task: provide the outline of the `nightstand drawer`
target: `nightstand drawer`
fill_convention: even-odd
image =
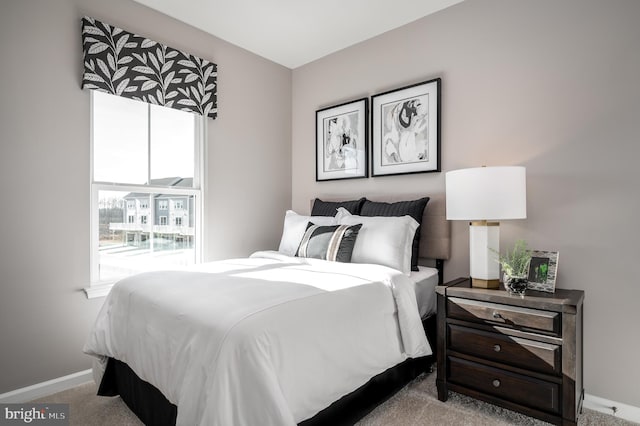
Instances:
[[[449,349],[493,361],[543,373],[557,375],[561,373],[561,351],[559,346],[492,332],[483,331],[456,325],[449,325]]]
[[[448,317],[469,321],[494,324],[521,329],[527,329],[543,331],[556,335],[560,335],[560,331],[561,317],[560,313],[520,307],[452,297],[447,298],[447,307]]]
[[[522,405],[553,413],[560,413],[560,386],[556,384],[472,362],[456,358],[450,356],[449,363],[448,381]]]

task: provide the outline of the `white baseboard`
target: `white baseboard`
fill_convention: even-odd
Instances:
[[[640,423],[640,408],[622,403],[613,401],[603,398],[588,394],[585,394],[583,405],[583,407],[589,409],[618,417],[633,422]],[[615,406],[615,412],[613,411]]]
[[[65,376],[29,386],[5,393],[0,394],[0,403],[23,403],[47,396],[66,390],[93,380],[92,370],[90,369]]]

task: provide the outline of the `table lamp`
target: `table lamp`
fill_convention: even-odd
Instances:
[[[447,172],[445,180],[446,192],[446,215],[448,220],[464,220],[471,221],[469,231],[470,253],[470,275],[473,287],[492,288],[499,288],[499,265],[497,261],[499,250],[499,220],[526,218],[526,167],[510,166],[502,167],[483,167],[463,169]]]

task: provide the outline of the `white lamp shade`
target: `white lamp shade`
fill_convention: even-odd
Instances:
[[[526,167],[512,166],[504,167],[484,167],[463,169],[452,171],[446,173],[446,214],[448,220],[469,220],[474,221],[487,220],[520,219],[526,218]]]

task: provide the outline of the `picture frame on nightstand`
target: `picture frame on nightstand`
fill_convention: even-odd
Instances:
[[[554,293],[556,281],[559,252],[553,251],[531,250],[531,258],[528,275],[528,288],[534,290],[552,293]]]

